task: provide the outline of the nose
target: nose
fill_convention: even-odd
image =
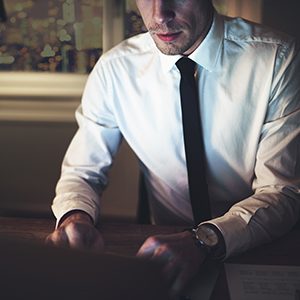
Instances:
[[[158,24],[164,24],[169,22],[175,18],[175,12],[172,6],[172,1],[168,0],[153,0],[153,17],[154,21]]]

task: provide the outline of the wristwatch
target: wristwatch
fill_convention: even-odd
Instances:
[[[198,247],[204,250],[208,257],[212,257],[218,259],[218,258],[222,258],[225,254],[225,245],[223,237],[220,231],[214,225],[208,224],[202,224],[192,229],[193,236]]]

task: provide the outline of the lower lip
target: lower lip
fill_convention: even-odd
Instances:
[[[157,34],[158,38],[163,41],[166,42],[171,42],[177,39],[180,34],[181,33],[176,33],[174,34]]]

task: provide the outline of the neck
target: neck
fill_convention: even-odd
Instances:
[[[206,24],[203,29],[197,41],[195,42],[194,47],[193,47],[183,54],[183,56],[187,56],[194,52],[200,45],[205,38],[209,31],[212,25],[214,15],[214,11],[215,11],[211,3],[208,3],[209,7],[207,7],[207,20]]]

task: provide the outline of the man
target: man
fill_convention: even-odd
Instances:
[[[157,224],[179,224],[191,226],[194,222],[189,193],[181,114],[179,85],[181,77],[176,62],[182,57],[188,57],[197,64],[196,78],[198,87],[202,130],[205,151],[206,173],[212,219],[200,224],[196,234],[188,230],[178,234],[149,237],[137,254],[164,262],[164,274],[170,285],[171,295],[177,295],[198,270],[206,257],[219,258],[227,257],[276,238],[290,230],[299,217],[300,201],[299,125],[300,115],[300,61],[299,48],[293,39],[240,19],[231,19],[220,16],[215,12],[210,0],[136,0],[137,5],[149,32],[129,39],[102,56],[89,77],[82,99],[82,104],[76,113],[79,129],[68,150],[63,165],[62,174],[57,186],[57,195],[53,204],[53,209],[58,221],[57,229],[48,237],[48,241],[58,245],[68,245],[75,248],[103,249],[102,235],[93,227],[99,216],[99,198],[107,182],[107,174],[123,136],[138,156],[146,181],[153,222]]]

